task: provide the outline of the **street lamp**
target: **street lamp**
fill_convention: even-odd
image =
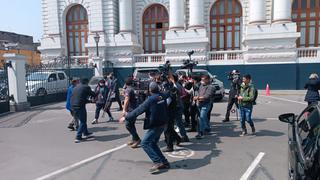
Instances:
[[[95,34],[94,39],[96,43],[96,54],[98,58],[99,56],[98,43],[99,43],[100,37],[98,33],[96,33],[96,36]]]

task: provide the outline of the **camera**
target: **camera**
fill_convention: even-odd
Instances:
[[[189,59],[185,60],[183,60],[183,65],[180,67],[183,69],[188,69],[190,72],[191,74],[193,69],[196,65],[197,67],[198,62],[191,59],[191,57],[194,53],[193,49],[191,52],[190,50],[187,54],[189,57]]]
[[[228,80],[235,82],[239,80],[240,80],[240,72],[238,70],[234,70],[230,72],[229,72],[228,76]]]
[[[191,60],[183,60],[183,64],[181,68],[184,69],[191,69],[192,70],[196,65],[197,67],[198,62]]]
[[[163,65],[159,67],[160,74],[161,80],[162,81],[167,81],[168,79],[169,74],[171,71],[171,66],[170,61],[165,61],[167,62]]]

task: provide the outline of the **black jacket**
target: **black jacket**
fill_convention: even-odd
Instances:
[[[131,121],[140,115],[145,112],[148,112],[144,124],[144,129],[150,129],[163,126],[164,125],[168,123],[167,106],[166,96],[162,94],[151,94],[153,95],[149,96],[147,100],[137,108],[131,112],[130,111],[126,117],[126,120]]]
[[[71,106],[73,109],[80,108],[84,108],[86,104],[88,101],[89,97],[95,97],[95,94],[88,85],[81,84],[77,86],[73,89],[73,91],[71,99]]]
[[[238,96],[240,92],[241,83],[241,79],[236,79],[232,81],[231,84],[229,93],[229,97],[232,98],[236,98],[236,96]]]
[[[305,98],[305,101],[308,102],[313,102],[320,101],[319,91],[320,87],[320,80],[312,79],[310,79],[306,84],[304,88],[308,90],[307,91]]]

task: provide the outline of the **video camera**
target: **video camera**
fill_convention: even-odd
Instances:
[[[189,59],[187,60],[183,60],[183,64],[181,68],[184,69],[188,69],[190,72],[191,74],[193,69],[196,65],[197,67],[198,62],[191,59],[191,57],[194,53],[193,49],[192,51],[190,51],[187,53],[189,57]]]
[[[228,76],[228,80],[236,82],[235,81],[241,80],[240,79],[240,72],[238,70],[234,70],[230,72],[229,72]]]
[[[171,71],[172,70],[171,67],[170,61],[166,61],[166,62],[165,64],[160,66],[159,69],[160,73],[161,81],[168,81],[169,75],[169,74]]]

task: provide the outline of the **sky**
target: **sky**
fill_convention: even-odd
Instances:
[[[41,0],[0,0],[0,31],[5,31],[14,32],[20,34],[29,35],[34,37],[34,42],[38,42],[43,34],[41,4]]]

